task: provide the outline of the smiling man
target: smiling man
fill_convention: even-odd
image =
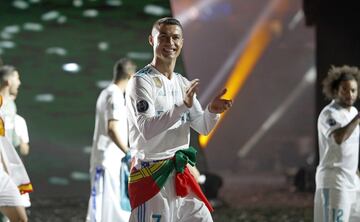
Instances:
[[[199,85],[199,79],[190,81],[174,71],[176,60],[180,53],[183,45],[183,31],[180,22],[173,18],[162,18],[155,22],[149,37],[149,42],[153,49],[154,56],[150,64],[139,70],[129,82],[126,95],[128,114],[130,147],[134,155],[129,184],[129,192],[132,209],[130,221],[162,221],[166,222],[179,221],[212,221],[211,213],[212,207],[208,202],[190,171],[195,175],[195,152],[194,148],[189,147],[190,127],[202,134],[208,134],[215,125],[219,118],[219,114],[225,111],[231,107],[232,101],[220,98],[226,93],[225,89],[216,96],[204,111],[195,95]]]

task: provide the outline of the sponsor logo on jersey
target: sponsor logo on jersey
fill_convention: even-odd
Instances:
[[[336,125],[336,121],[332,118],[330,118],[327,120],[327,124],[330,126],[335,126]]]
[[[155,85],[157,88],[161,88],[162,87],[162,83],[159,77],[153,77],[153,82],[154,80]]]
[[[137,105],[137,111],[140,112],[146,112],[148,110],[149,106],[148,102],[144,100],[139,100],[141,101],[137,102],[136,107]]]

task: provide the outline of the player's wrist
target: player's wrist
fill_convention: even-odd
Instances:
[[[191,106],[190,102],[189,102],[184,99],[183,101],[184,105],[188,108],[191,108]]]
[[[215,113],[217,112],[213,109],[212,105],[214,104],[211,103],[209,104],[208,104],[207,108],[210,113]]]

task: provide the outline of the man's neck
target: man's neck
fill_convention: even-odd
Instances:
[[[7,88],[1,88],[0,90],[0,94],[3,98],[7,98],[11,95],[10,94]]]
[[[342,108],[348,110],[346,111],[350,111],[352,106],[349,106],[345,104],[335,100],[335,104],[336,103]]]
[[[169,79],[173,78],[172,77],[176,62],[176,59],[174,59],[168,62],[166,61],[162,61],[158,59],[154,58],[152,62],[151,61],[151,65],[157,69],[158,71],[164,75]]]
[[[120,81],[115,81],[114,84],[118,86],[121,90],[122,91],[124,92],[125,91],[128,80],[118,80]]]

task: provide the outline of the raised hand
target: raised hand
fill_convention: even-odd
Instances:
[[[195,79],[191,81],[189,87],[186,89],[184,99],[184,103],[188,108],[192,107],[193,103],[193,97],[196,92],[197,92],[199,83],[199,79]]]
[[[232,100],[223,99],[221,98],[227,91],[227,89],[225,87],[210,103],[208,107],[209,111],[213,113],[221,113],[229,109],[232,105]]]

